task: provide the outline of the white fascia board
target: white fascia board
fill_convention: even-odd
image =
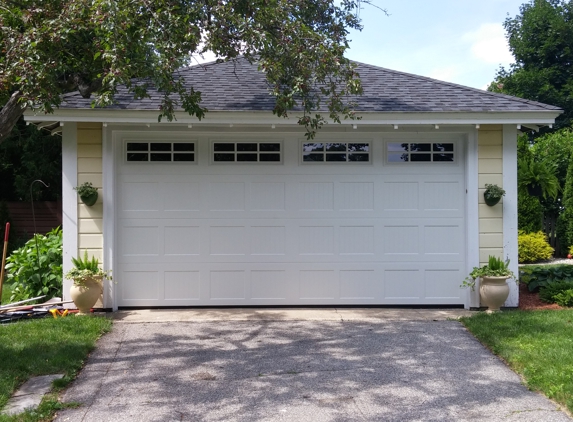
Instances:
[[[381,125],[406,124],[410,125],[437,124],[443,125],[452,124],[456,125],[467,124],[529,124],[544,125],[553,124],[560,111],[546,111],[498,112],[438,112],[422,113],[400,112],[377,113],[367,112],[356,112],[361,120],[345,120],[342,124],[373,125]],[[282,118],[275,116],[269,111],[208,111],[204,119],[200,120],[183,112],[177,112],[172,123],[163,118],[161,124],[183,124],[206,125],[245,124],[250,125],[263,124],[298,125],[298,111],[291,111],[291,118]],[[158,124],[158,110],[122,110],[84,109],[59,109],[49,116],[49,120],[64,122],[90,122]],[[26,121],[39,122],[48,120],[48,116],[44,114],[36,114],[32,111],[26,111],[24,117]]]

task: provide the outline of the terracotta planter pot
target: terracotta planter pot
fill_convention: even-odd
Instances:
[[[481,277],[479,292],[480,292],[480,302],[482,306],[487,306],[489,312],[499,311],[501,306],[505,303],[509,295],[509,287],[506,281],[509,277],[502,276],[504,277]]]
[[[70,294],[74,303],[80,312],[78,314],[89,314],[91,309],[96,303],[102,292],[101,276],[98,278],[90,278],[85,281],[84,285],[79,286],[73,283],[70,289]]]

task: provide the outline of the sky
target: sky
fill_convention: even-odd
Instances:
[[[362,32],[352,32],[349,37],[352,41],[350,50],[347,55],[350,59],[391,69],[420,75],[481,89],[485,89],[494,78],[500,65],[507,66],[514,61],[507,45],[503,23],[508,16],[513,17],[519,14],[519,7],[528,0],[373,0],[373,4],[387,10],[388,15],[372,6],[364,5],[360,15],[364,28]]]

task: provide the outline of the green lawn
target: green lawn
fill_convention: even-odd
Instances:
[[[1,304],[4,305],[10,303],[9,300],[11,293],[11,286],[5,282],[3,283],[1,299]]]
[[[83,317],[69,316],[64,318],[45,318],[0,325],[0,409],[4,407],[7,401],[15,390],[24,382],[32,376],[60,373],[66,373],[65,378],[57,382],[60,389],[72,380],[80,369],[89,352],[95,347],[96,340],[104,333],[110,330],[112,325],[111,320],[101,317]],[[62,405],[57,402],[56,396],[46,399],[40,409],[17,418],[0,417],[0,421],[36,421],[51,420],[51,413]]]
[[[532,390],[541,392],[548,397],[565,406],[573,413],[573,309],[555,311],[509,311],[492,314],[480,313],[471,317],[462,318],[461,322],[485,345],[497,355],[504,359],[514,371],[522,375],[527,386]]]

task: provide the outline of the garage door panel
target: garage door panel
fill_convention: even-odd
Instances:
[[[455,163],[410,163],[386,164],[384,156],[385,144],[371,139],[374,162],[366,165],[300,163],[299,140],[284,141],[283,162],[275,165],[234,164],[214,165],[208,161],[210,145],[206,138],[196,142],[199,162],[191,165],[142,163],[119,164],[116,233],[116,279],[120,306],[310,305],[365,304],[464,304],[459,287],[465,267],[465,186],[462,159]]]
[[[167,302],[180,301],[199,301],[201,298],[201,283],[200,272],[191,270],[185,271],[178,271],[168,270],[164,272],[164,292],[163,297]]]

